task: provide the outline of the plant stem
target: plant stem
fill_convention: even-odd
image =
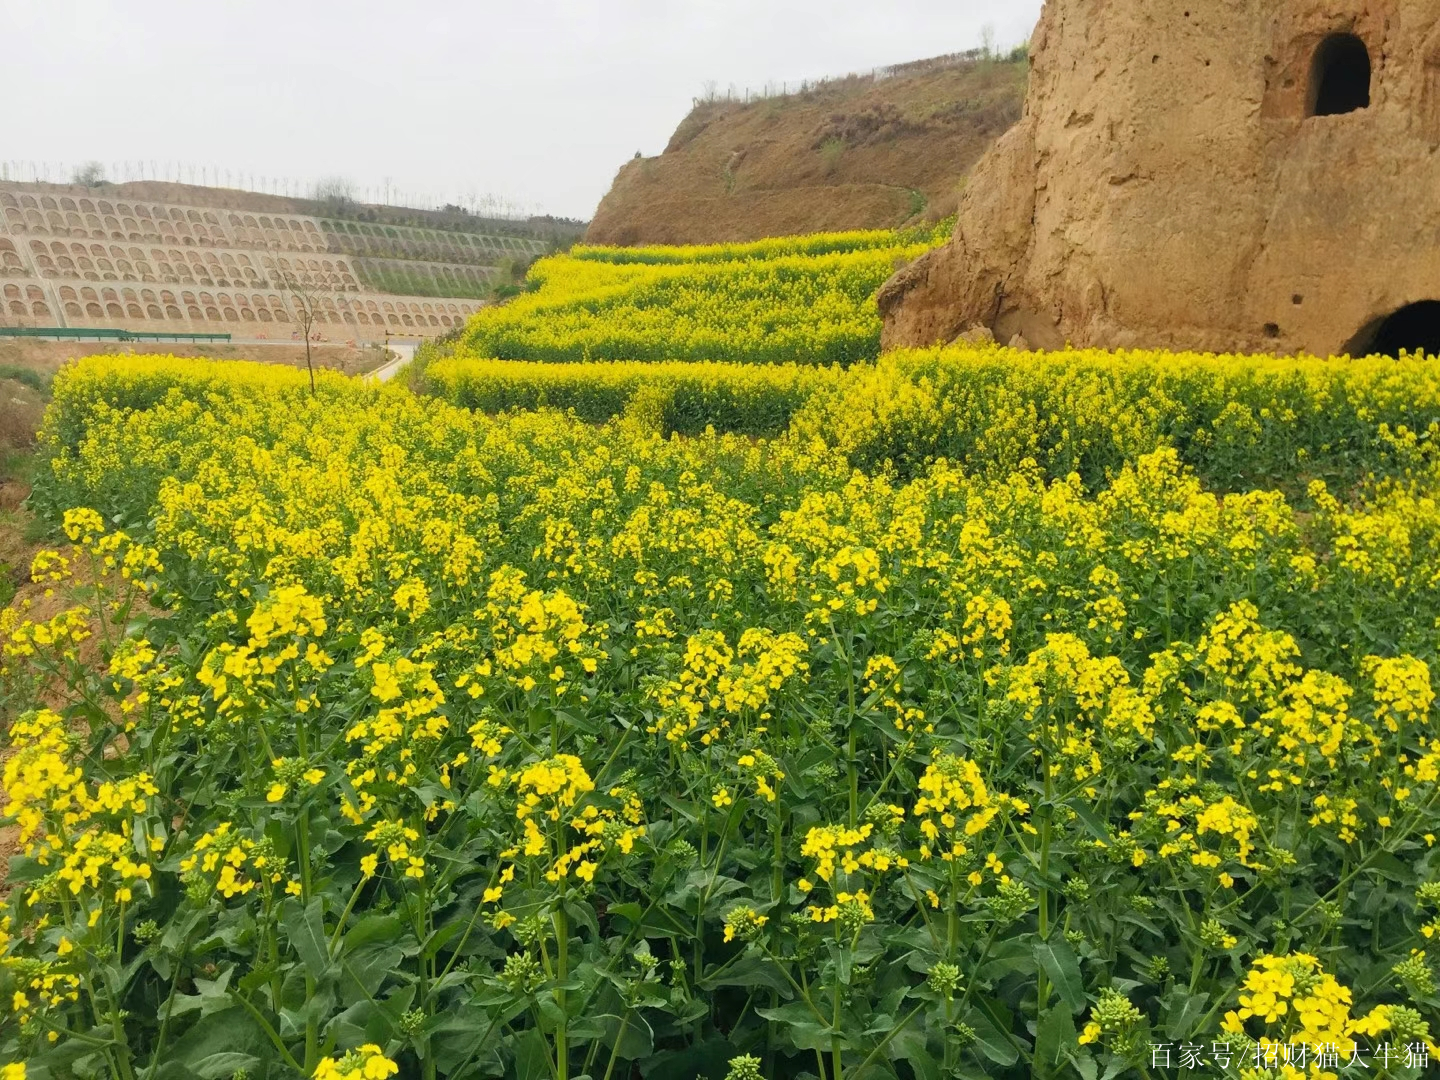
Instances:
[[[335,930],[330,940],[329,951],[333,958],[346,923],[365,884],[367,879],[363,877],[357,884],[343,912],[340,917]]]
[[[925,1007],[925,1002],[918,1005],[908,1014],[875,1046],[852,1074],[855,1080],[863,1080],[863,1074],[865,1070],[883,1050]]]
[[[1041,764],[1043,772],[1044,796],[1040,829],[1041,834],[1039,864],[1040,881],[1038,919],[1038,935],[1041,941],[1048,941],[1050,927],[1049,910],[1049,863],[1053,810],[1053,785],[1047,752],[1042,751]],[[1048,975],[1043,965],[1038,965],[1036,1020],[1039,1024],[1047,1006],[1050,990]],[[1038,1058],[1034,1063],[1036,1072],[1049,1071],[1041,1069]]]
[[[622,1019],[604,1076],[603,1080],[611,1080],[612,1075],[621,1043],[628,1027],[631,1011],[628,1007]]]
[[[153,1078],[162,1060],[162,1054],[172,1013],[174,1000],[179,986],[179,965],[186,955],[195,931],[191,929],[186,935],[176,959],[176,967],[164,1008],[151,1062],[145,1074],[145,1080]]]
[[[553,995],[561,1015],[555,1037],[556,1069],[557,1080],[567,1080],[568,1072],[568,1017],[566,1013],[566,991],[563,985],[568,977],[568,920],[563,906],[564,898],[562,894],[561,903],[553,916],[557,939],[557,985]]]
[[[262,1029],[288,1065],[307,1076],[314,1070],[304,1068],[298,1063],[270,1024],[253,1004],[240,993],[232,991],[231,996],[243,1006],[260,1025]]]

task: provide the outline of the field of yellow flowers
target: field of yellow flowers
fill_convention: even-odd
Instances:
[[[489,416],[396,389],[275,368],[184,360],[87,359],[60,375],[44,435],[48,460],[32,501],[66,539],[35,559],[34,574],[67,601],[52,614],[0,616],[0,707],[8,726],[3,805],[18,844],[0,917],[0,1057],[11,1078],[492,1077],[517,1080],[1162,1076],[1155,1050],[1217,1073],[1268,1064],[1308,1075],[1385,1045],[1388,1077],[1418,1077],[1440,1001],[1428,949],[1440,923],[1440,751],[1431,674],[1440,633],[1440,461],[1433,427],[1404,425],[1386,379],[1432,385],[1405,365],[1271,378],[1226,360],[1224,391],[1182,366],[1148,396],[1093,356],[1067,392],[1073,402],[1126,392],[1134,417],[1163,417],[1181,392],[1242,400],[1261,436],[1321,447],[1305,427],[1330,414],[1339,443],[1386,466],[1342,488],[1214,490],[1187,465],[1193,446],[1157,420],[1082,476],[1088,419],[1079,413],[1045,463],[985,453],[979,416],[936,428],[916,403],[857,402],[855,424],[829,423],[823,388],[807,398],[814,423],[771,438],[709,432],[667,439],[652,407],[583,419],[544,409]],[[1314,419],[1271,423],[1247,385]],[[910,381],[934,408],[955,397],[931,377]],[[923,435],[903,471],[875,463]]]
[[[611,360],[654,362],[678,360],[762,363],[847,364],[879,354],[881,323],[872,295],[897,268],[948,238],[947,224],[928,229],[827,234],[700,247],[636,248],[583,247],[538,261],[527,276],[526,292],[508,305],[484,309],[468,324],[457,349],[464,356],[549,362]]]
[[[536,363],[453,357],[435,360],[426,370],[428,389],[455,404],[487,413],[552,406],[594,423],[623,416],[649,423],[665,434],[697,435],[708,429],[758,436],[791,435],[823,441],[866,472],[889,467],[908,477],[939,457],[964,463],[968,471],[1003,476],[1031,460],[1056,479],[1076,471],[1088,486],[1104,482],[1121,464],[1167,444],[1213,488],[1227,490],[1256,483],[1293,486],[1299,477],[1350,481],[1404,464],[1400,444],[1435,438],[1431,427],[1440,423],[1440,368],[1424,358],[1358,360],[1065,350],[1040,355],[992,347],[898,351],[852,367],[691,362]]]

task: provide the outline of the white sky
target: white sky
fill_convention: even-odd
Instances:
[[[0,55],[10,102],[0,113],[0,162],[49,163],[54,181],[62,164],[99,159],[117,180],[115,166],[168,171],[174,163],[255,177],[289,177],[298,186],[320,176],[341,175],[376,195],[387,180],[393,190],[445,200],[489,193],[528,209],[588,219],[621,164],[635,153],[657,154],[708,80],[741,88],[826,76],[973,48],[988,25],[1000,47],[1028,40],[1042,0],[413,0],[409,3],[318,0],[0,0]]]

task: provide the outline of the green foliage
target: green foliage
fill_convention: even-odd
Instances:
[[[933,463],[907,481],[863,472],[813,438],[659,437],[666,385],[641,382],[617,423],[598,426],[547,411],[490,417],[335,376],[309,395],[300,372],[257,365],[86,360],[58,380],[39,501],[74,544],[36,560],[38,573],[74,604],[48,621],[3,623],[6,803],[22,829],[4,904],[0,1054],[45,1076],[341,1077],[354,1066],[374,1077],[735,1079],[1144,1076],[1150,1040],[1205,1044],[1377,1032],[1426,1041],[1440,1005],[1424,949],[1440,925],[1440,864],[1433,845],[1440,779],[1432,678],[1440,619],[1440,453],[1414,442],[1406,476],[1362,485],[1345,505],[1322,490],[1302,515],[1279,492],[1209,493],[1169,446],[1136,453],[1093,493],[1027,465],[1003,475]],[[1287,1009],[1248,1009],[1258,984]]]
[[[1076,472],[1088,487],[1099,486],[1140,453],[1167,444],[1212,487],[1228,491],[1263,482],[1303,490],[1305,480],[1325,477],[1347,488],[1368,473],[1403,470],[1416,446],[1433,444],[1440,419],[1440,368],[1426,359],[1335,360],[1218,357],[1157,352],[1104,353],[1069,351],[1044,354],[952,348],[889,353],[878,362],[849,368],[735,364],[635,363],[548,364],[466,359],[463,353],[434,368],[429,388],[453,403],[492,413],[514,408],[559,407],[595,423],[624,414],[638,388],[653,385],[668,402],[663,430],[695,434],[712,425],[717,431],[770,436],[788,428],[801,441],[816,439],[840,452],[853,467],[917,475],[933,460],[945,458],[977,473],[1000,477],[1031,461],[1053,478]]]
[[[659,429],[665,433],[700,434],[707,428],[756,436],[773,436],[786,431],[795,413],[821,385],[834,384],[841,370],[793,364],[743,366],[703,363],[629,363],[553,364],[446,359],[427,367],[427,387],[452,403],[489,413],[550,407],[571,411],[584,420],[597,424],[622,415],[633,415],[636,396],[644,392]]]
[[[13,380],[48,398],[54,379],[54,375],[49,373],[43,373],[30,368],[17,365],[0,363],[0,380]]]

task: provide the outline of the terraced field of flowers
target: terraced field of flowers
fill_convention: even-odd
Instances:
[[[1003,476],[1031,460],[1056,479],[1077,471],[1088,486],[1101,483],[1125,462],[1162,444],[1172,446],[1209,486],[1225,491],[1252,483],[1287,484],[1314,477],[1348,482],[1401,462],[1394,451],[1401,428],[1424,438],[1440,419],[1440,369],[1424,358],[1359,360],[1066,350],[1041,355],[994,347],[897,351],[851,368],[710,363],[530,363],[454,357],[433,362],[425,372],[430,389],[454,404],[491,413],[550,405],[595,423],[624,415],[657,426],[662,433],[698,434],[710,427],[723,432],[819,439],[866,472],[891,466],[907,477],[939,457],[963,463],[968,471]]]
[[[881,323],[872,295],[897,267],[947,239],[948,226],[924,230],[825,234],[704,247],[638,248],[583,247],[538,261],[527,276],[527,292],[507,305],[483,310],[469,324],[457,348],[462,355],[549,362],[611,360],[655,362],[678,360],[756,363],[849,364],[879,354]]]
[[[45,432],[48,461],[31,503],[65,538],[33,566],[57,597],[49,607],[0,615],[5,814],[16,826],[0,929],[0,1056],[9,1077],[167,1077],[868,1078],[1157,1075],[1154,1046],[1222,1069],[1390,1045],[1389,1076],[1417,1076],[1440,1001],[1427,949],[1440,924],[1440,760],[1431,672],[1440,635],[1440,470],[1430,375],[1417,362],[1264,376],[1282,363],[1227,360],[1219,383],[1185,359],[1173,379],[1113,377],[1095,355],[1047,405],[1038,445],[997,450],[1000,419],[975,404],[1053,379],[914,378],[906,395],[876,393],[848,413],[812,386],[789,433],[662,435],[663,402],[580,419],[544,409],[491,415],[346,379],[241,364],[92,358],[60,375]],[[1285,492],[1231,482],[1199,430],[1291,473]],[[1096,448],[1095,409],[1131,435]],[[1346,486],[1328,487],[1310,456],[1345,464]]]

